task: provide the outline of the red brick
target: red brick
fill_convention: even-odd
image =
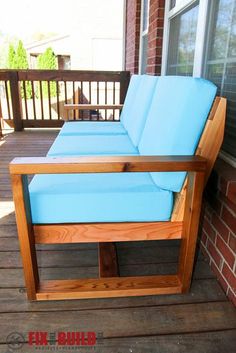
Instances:
[[[207,240],[207,236],[205,232],[203,231],[200,238],[202,244],[205,245],[206,245]]]
[[[164,18],[164,8],[158,8],[157,11],[157,17],[160,18]]]
[[[220,177],[219,184],[219,188],[224,195],[228,194],[227,193],[228,182],[222,177]]]
[[[163,33],[163,28],[157,28],[157,29],[156,33],[157,37],[161,37],[162,39]]]
[[[231,210],[232,212],[236,214],[236,204],[233,203],[228,197],[229,196],[226,196],[222,193],[220,192],[219,196],[221,200],[226,207],[227,208]]]
[[[232,202],[236,205],[236,182],[234,181],[230,182],[229,183],[227,192],[227,196],[230,200]]]
[[[139,46],[140,20],[140,8],[141,0],[127,0],[126,15],[126,36],[125,41],[126,49],[125,66],[127,71],[128,69],[132,73],[137,73],[138,71],[139,50]]]
[[[212,218],[212,224],[213,226],[216,230],[222,237],[227,243],[229,235],[229,230],[228,228],[216,214],[217,213],[213,213]]]
[[[153,40],[156,47],[156,43],[157,33],[155,31],[151,31],[153,32],[148,33],[148,41],[149,45],[152,45],[151,41],[152,42]]]
[[[234,305],[236,308],[236,294],[234,293],[233,292],[229,287],[228,296],[228,297],[230,300]]]
[[[213,211],[212,209],[204,198],[203,201],[202,207],[202,211],[205,217],[206,218],[207,218],[210,223],[211,221]]]
[[[222,271],[222,273],[227,281],[234,292],[236,291],[236,277],[235,275],[230,269],[227,265],[228,264],[224,263]]]
[[[210,263],[211,258],[208,251],[207,250],[205,246],[201,243],[201,251],[204,255],[204,256],[208,263]]]
[[[206,200],[208,201],[212,209],[220,216],[221,214],[222,207],[222,203],[217,196],[218,196],[215,190],[209,190],[209,185],[205,193]]]
[[[220,284],[225,292],[226,293],[229,287],[227,282],[225,280],[223,276],[222,275],[222,274],[212,261],[211,266],[212,270],[216,276]]]
[[[229,246],[234,253],[236,254],[236,237],[235,235],[231,233],[229,239]]]
[[[216,234],[216,233],[212,226],[206,218],[205,218],[203,222],[203,228],[206,233],[207,233],[208,237],[210,237],[213,243],[215,242]]]
[[[162,38],[157,38],[156,41],[157,46],[162,48],[162,44],[163,40]]]
[[[159,0],[158,2],[158,6],[162,8],[166,7],[165,6],[165,0]]]
[[[224,259],[231,268],[233,268],[235,259],[235,255],[232,252],[228,246],[222,239],[218,234],[217,236],[216,243],[216,247],[219,251]]]
[[[150,0],[149,21],[148,47],[147,54],[147,63],[148,61],[146,72],[153,74],[160,74],[161,70],[162,41],[163,37],[164,13],[165,0]],[[140,18],[141,0],[127,0],[126,11],[126,35],[125,42],[126,46],[125,63],[126,70],[130,70],[132,74],[133,73],[137,73],[139,65],[139,54],[140,32]]]
[[[226,223],[233,233],[236,233],[236,219],[235,215],[231,212],[230,212],[228,208],[224,207],[223,206],[222,213],[222,218],[225,223]]]
[[[219,269],[221,268],[222,262],[222,258],[218,251],[217,252],[215,245],[211,242],[210,238],[208,241],[207,248],[212,258],[215,262]]]

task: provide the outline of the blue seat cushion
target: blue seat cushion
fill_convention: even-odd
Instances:
[[[131,105],[128,113],[123,116],[123,121],[124,126],[127,131],[132,142],[134,146],[138,146],[145,124],[148,113],[152,99],[158,79],[158,76],[142,75],[138,86],[136,89],[136,93]]]
[[[141,155],[194,155],[196,149],[216,94],[216,86],[210,82],[200,78],[196,78],[179,76],[163,76],[158,79],[152,102],[140,142],[138,148]],[[157,186],[161,188],[177,192],[181,190],[186,174],[185,172],[167,173],[151,173],[152,177]]]
[[[60,131],[59,135],[63,136],[68,135],[96,135],[100,134],[104,135],[108,134],[109,135],[114,135],[127,134],[127,132],[124,127],[120,122],[106,122],[100,121],[102,122],[88,121],[84,122],[80,121],[75,121],[77,122],[65,122],[61,130]]]
[[[149,173],[117,173],[113,174],[67,174],[35,175],[29,186],[30,201],[33,224],[58,223],[81,223],[114,222],[136,222],[165,221],[169,220],[171,215],[173,202],[173,193],[159,188],[158,188],[151,178]]]
[[[53,144],[49,150],[47,155],[50,156],[83,155],[138,155],[138,150],[133,145],[128,136],[129,135],[81,135],[77,136],[57,136]]]

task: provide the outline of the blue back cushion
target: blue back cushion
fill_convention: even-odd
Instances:
[[[128,133],[130,138],[135,146],[138,146],[146,120],[154,92],[156,84],[158,79],[157,76],[142,75],[139,83],[136,88],[136,93],[131,105],[129,112],[125,116],[123,120],[123,124]]]
[[[141,155],[193,155],[196,149],[216,94],[216,86],[209,81],[199,78],[171,76],[164,76],[159,78],[156,87],[152,102],[140,142],[138,148]],[[161,188],[177,192],[181,190],[186,174],[185,172],[161,172],[157,173],[150,173],[157,186]]]
[[[141,75],[132,75],[128,88],[125,99],[123,108],[121,113],[120,120],[123,125],[124,123],[124,121],[129,114],[133,104],[137,91],[137,89],[141,81]]]

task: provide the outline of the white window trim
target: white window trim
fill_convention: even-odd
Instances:
[[[187,7],[192,5],[196,0],[182,0],[178,1],[176,5],[173,9],[169,10],[170,6],[170,1],[172,0],[167,0],[166,3],[166,8],[168,13],[168,17],[169,19],[175,16],[180,12],[181,12],[187,8]]]
[[[149,28],[149,17],[148,15],[147,24],[147,29],[144,31],[142,31],[143,25],[143,14],[144,4],[144,0],[141,1],[141,6],[140,23],[140,33],[139,50],[139,68],[138,70],[140,75],[141,73],[142,68],[143,50],[143,37],[148,34]],[[150,0],[148,2],[148,13],[149,15],[150,1]]]
[[[201,77],[203,72],[204,59],[205,49],[205,40],[207,37],[207,27],[209,3],[209,0],[203,0],[205,1],[200,0],[199,3],[198,23],[197,23],[196,44],[194,57],[193,76],[196,77]]]

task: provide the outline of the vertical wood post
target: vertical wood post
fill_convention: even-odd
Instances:
[[[104,243],[100,242],[99,245],[99,276],[100,278],[109,277],[118,277],[119,275],[119,270],[118,266],[116,248],[115,243]]]
[[[123,104],[125,100],[126,95],[128,88],[130,80],[130,72],[128,71],[122,71],[124,72],[120,72],[120,104]]]
[[[23,127],[22,118],[21,99],[21,95],[19,82],[18,77],[18,71],[10,71],[9,74],[10,87],[11,97],[12,109],[14,125],[14,130],[17,131],[22,131]]]
[[[15,209],[16,220],[22,258],[26,286],[28,298],[30,300],[36,300],[36,293],[39,283],[39,279],[37,262],[34,237],[32,224],[31,219],[31,215],[29,199],[28,184],[26,175],[12,175],[12,186]]]
[[[190,286],[193,267],[196,245],[198,233],[198,228],[201,208],[202,194],[204,186],[205,172],[189,172],[188,175],[186,200],[185,205],[183,223],[183,232],[181,242],[180,255],[179,260],[178,275],[180,280],[182,284],[182,292],[187,292]]]

